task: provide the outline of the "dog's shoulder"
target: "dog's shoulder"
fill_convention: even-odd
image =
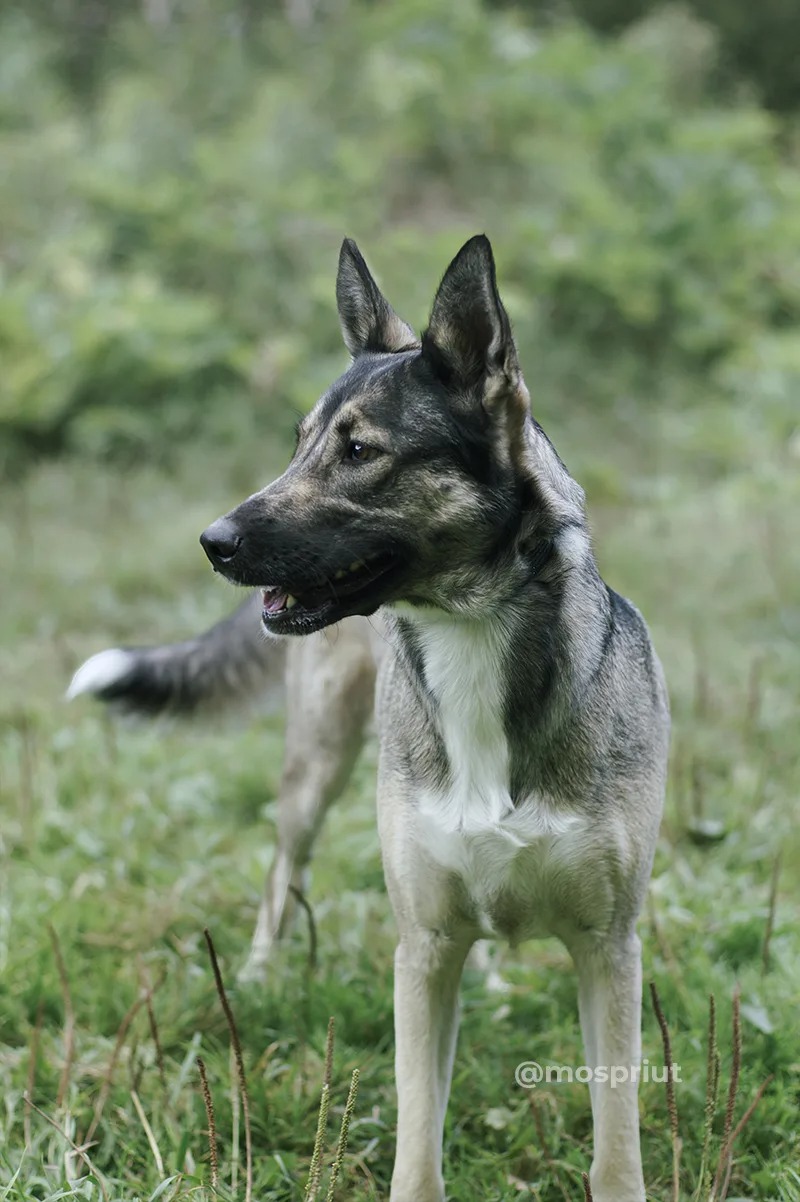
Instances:
[[[628,599],[606,586],[609,600],[609,618],[612,644],[619,663],[624,669],[629,679],[634,675],[646,682],[653,705],[656,710],[668,710],[668,696],[663,669],[654,648],[648,627],[642,614]]]

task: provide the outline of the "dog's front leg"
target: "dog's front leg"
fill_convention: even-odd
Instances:
[[[578,972],[580,1017],[588,1066],[597,1071],[590,1087],[594,1126],[594,1156],[590,1175],[594,1202],[644,1202],[645,1196],[640,1147],[638,1105],[638,1070],[640,1061],[641,985],[641,950],[638,937],[631,933],[622,938],[587,936],[570,948]]]
[[[458,987],[470,940],[454,940],[433,931],[415,930],[402,936],[395,958],[395,1020],[398,1105],[397,1151],[391,1190],[391,1202],[443,1202],[442,1153],[443,1128],[458,1027]]]

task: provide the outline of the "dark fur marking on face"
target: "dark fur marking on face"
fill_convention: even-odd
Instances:
[[[555,541],[551,538],[546,538],[534,546],[528,553],[527,561],[532,577],[538,576],[544,568],[550,561],[555,551]]]

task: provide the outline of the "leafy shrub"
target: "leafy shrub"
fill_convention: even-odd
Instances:
[[[273,17],[248,37],[212,3],[163,28],[132,19],[119,54],[127,66],[106,79],[92,111],[65,100],[48,65],[48,45],[19,17],[0,30],[6,53],[0,65],[0,157],[11,169],[1,175],[0,434],[7,443],[106,450],[122,443],[148,447],[223,415],[253,385],[267,394],[261,410],[268,425],[280,407],[306,408],[343,362],[332,311],[332,280],[338,243],[345,232],[359,238],[415,321],[422,320],[436,278],[462,238],[484,227],[494,238],[507,297],[532,377],[563,389],[569,380],[597,398],[630,386],[653,388],[660,375],[675,371],[735,392],[768,339],[795,322],[800,311],[800,175],[778,157],[773,119],[752,105],[724,111],[682,91],[679,64],[645,36],[607,43],[574,24],[537,33],[516,15],[438,0],[411,0],[404,4],[346,8],[298,32]],[[24,60],[32,73],[32,103],[15,83]]]
[[[793,0],[762,0],[757,6],[746,0],[682,0],[681,9],[709,25],[714,31],[719,43],[719,52],[714,81],[728,88],[738,86],[742,79],[747,80],[769,107],[778,110],[796,110],[800,104],[800,81],[797,70],[796,48],[800,37],[800,11]],[[666,7],[663,0],[650,0],[644,5],[641,0],[570,0],[570,10],[600,31],[617,34],[641,19],[643,14],[658,13]],[[553,7],[551,0],[533,0],[533,8],[539,12]]]

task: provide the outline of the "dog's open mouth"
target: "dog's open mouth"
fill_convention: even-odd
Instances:
[[[354,613],[370,614],[381,604],[385,579],[398,565],[397,557],[386,553],[365,557],[337,570],[329,579],[289,591],[289,586],[277,585],[263,586],[262,620],[266,628],[277,633],[306,632],[313,628],[321,628]]]

